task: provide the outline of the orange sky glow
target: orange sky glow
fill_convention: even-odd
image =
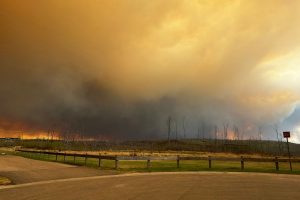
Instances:
[[[23,138],[47,138],[47,129],[56,127],[61,130],[68,130],[85,134],[87,138],[97,138],[99,135],[124,139],[162,137],[166,132],[165,121],[170,114],[178,124],[184,118],[189,126],[188,133],[191,137],[195,135],[199,124],[222,126],[225,122],[245,130],[245,138],[256,135],[258,127],[263,127],[265,139],[274,139],[272,125],[277,124],[283,129],[288,129],[294,132],[292,141],[300,143],[300,90],[299,86],[300,74],[300,1],[292,0],[253,0],[249,1],[231,0],[165,0],[141,1],[119,0],[80,0],[68,1],[2,0],[0,6],[0,136],[17,136],[23,131]],[[256,128],[247,129],[249,125]]]

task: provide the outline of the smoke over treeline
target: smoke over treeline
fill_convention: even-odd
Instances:
[[[115,0],[105,1],[90,0],[62,1],[5,0],[0,2],[0,123],[2,131],[22,129],[26,131],[46,131],[55,127],[60,130],[78,132],[90,137],[102,137],[125,139],[148,139],[166,137],[167,131],[167,120],[170,115],[173,119],[172,132],[176,123],[182,137],[183,120],[187,129],[185,133],[189,136],[197,136],[199,128],[218,126],[220,130],[225,124],[230,124],[230,130],[237,126],[249,137],[257,134],[263,128],[266,140],[275,137],[271,127],[275,124],[283,128],[299,131],[299,87],[297,82],[300,77],[299,40],[300,26],[300,6],[298,1],[195,1],[119,1]]]

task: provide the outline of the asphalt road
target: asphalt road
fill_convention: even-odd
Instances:
[[[223,199],[270,199],[274,200],[279,199],[299,199],[300,195],[300,177],[293,175],[279,175],[265,174],[243,173],[209,173],[161,173],[141,174],[102,176],[41,182],[18,185],[0,189],[0,200],[23,199],[29,200],[40,199],[50,200],[87,199],[165,199]]]
[[[20,184],[41,181],[61,179],[71,178],[78,177],[86,177],[104,175],[112,174],[116,174],[118,172],[111,170],[104,170],[106,171],[101,170],[64,164],[60,163],[42,161],[24,158],[19,156],[14,156],[8,155],[2,156],[1,154],[0,159],[0,176],[8,177],[14,184]]]
[[[294,175],[263,174],[253,173],[188,172],[182,173],[149,173],[114,175],[106,175],[116,173],[116,171],[103,171],[103,170],[72,166],[58,163],[39,161],[13,156],[0,156],[0,175],[9,177],[14,181],[15,185],[7,186],[0,186],[0,200],[24,200],[47,199],[51,200],[86,199],[163,199],[220,199],[224,200],[229,199],[270,199],[274,200],[279,199],[300,199],[300,176]]]

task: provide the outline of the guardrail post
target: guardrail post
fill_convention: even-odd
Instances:
[[[209,168],[210,170],[212,166],[211,160],[211,156],[208,156],[208,160]]]
[[[244,170],[244,159],[242,155],[241,158],[241,170]]]
[[[147,160],[147,169],[150,169],[151,167],[151,162],[149,157]]]
[[[276,171],[279,171],[279,166],[278,157],[275,157],[275,163]]]
[[[87,164],[87,154],[86,152],[85,159],[85,167]]]
[[[181,156],[177,155],[177,168],[179,168],[180,162],[180,157]]]
[[[100,169],[101,165],[101,153],[99,153],[98,168],[99,167]]]
[[[118,169],[118,160],[116,155],[115,158],[115,169]]]

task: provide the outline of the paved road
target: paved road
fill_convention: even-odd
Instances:
[[[106,171],[95,169],[70,165],[52,162],[41,161],[24,158],[23,157],[7,155],[3,156],[1,154],[0,159],[0,176],[7,177],[12,180],[14,184],[18,184],[49,180],[58,179],[62,179],[78,177],[83,177],[104,175],[111,174],[116,174],[116,171]]]
[[[0,200],[8,200],[12,199],[16,200],[53,199],[57,200],[61,199],[65,200],[72,199],[149,199],[209,199],[220,199],[224,200],[229,199],[270,199],[274,200],[278,199],[299,199],[300,195],[300,177],[292,175],[277,175],[265,174],[243,173],[199,173],[161,173],[141,174],[102,176],[74,179],[60,180],[12,186],[10,188],[0,189]]]
[[[53,200],[84,199],[165,199],[253,199],[300,199],[300,176],[292,175],[261,174],[249,173],[212,173],[208,172],[168,173],[150,173],[138,174],[106,175],[116,173],[116,171],[106,171],[51,162],[33,160],[15,156],[0,156],[0,175],[10,177],[16,185],[6,186],[0,187],[0,200],[19,200],[49,199]]]

